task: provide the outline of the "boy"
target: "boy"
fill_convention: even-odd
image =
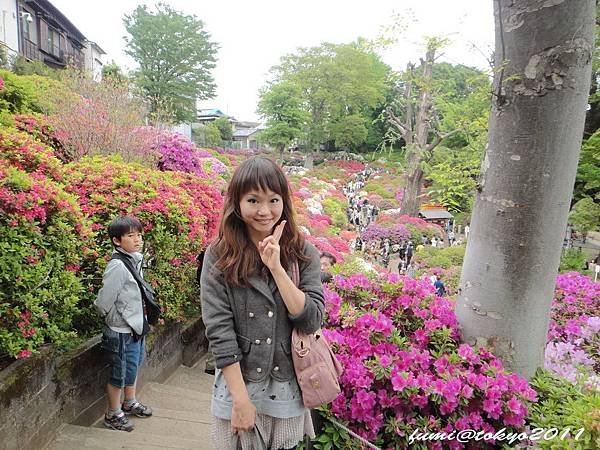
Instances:
[[[145,349],[143,336],[149,328],[146,320],[140,287],[122,260],[112,258],[108,263],[103,276],[103,284],[94,303],[105,322],[102,339],[102,347],[109,360],[109,379],[107,385],[108,408],[105,415],[104,424],[107,428],[123,431],[133,431],[134,425],[126,415],[135,415],[139,417],[148,417],[152,415],[152,409],[136,401],[136,385],[138,370],[143,360]],[[129,258],[134,268],[143,276],[141,270],[143,258],[141,251],[143,242],[142,235],[142,226],[139,220],[130,216],[122,216],[114,219],[108,227],[109,236],[115,248],[112,255],[119,253]],[[122,389],[124,393],[124,403],[120,402]]]

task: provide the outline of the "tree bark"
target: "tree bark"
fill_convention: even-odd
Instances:
[[[314,153],[312,150],[308,150],[305,157],[304,168],[308,169],[312,169],[314,164]]]
[[[414,125],[414,134],[413,136],[411,98],[407,97],[407,117],[406,126],[410,127],[405,138],[407,145],[407,183],[401,206],[401,214],[412,216],[417,216],[419,211],[421,186],[423,175],[421,164],[424,160],[428,159],[427,144],[432,108],[431,88],[432,72],[436,49],[434,45],[429,45],[426,52],[426,59],[422,62],[423,74],[417,116]],[[412,79],[408,84],[407,95],[412,91]]]
[[[420,205],[420,200],[421,188],[424,172],[419,168],[418,168],[407,177],[407,182],[402,201],[402,206],[401,213],[413,216],[417,216]]]
[[[496,28],[494,98],[489,124],[488,147],[483,163],[460,284],[461,288],[456,307],[464,341],[474,345],[486,344],[514,371],[528,378],[542,365],[550,311],[580,149],[590,83],[592,50],[594,45],[595,2],[591,0],[557,0],[543,2],[538,0],[494,0]]]

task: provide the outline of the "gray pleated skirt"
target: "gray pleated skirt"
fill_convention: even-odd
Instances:
[[[288,418],[277,418],[258,413],[256,421],[263,433],[267,448],[274,450],[281,449],[291,449],[297,445],[303,440],[305,435],[311,438],[315,437],[310,411],[307,409],[303,416]],[[214,418],[212,433],[213,443],[215,450],[233,450],[237,437],[232,433],[230,421],[225,419]],[[241,445],[238,449],[245,450],[253,450],[253,443],[250,433],[242,433],[240,441]]]

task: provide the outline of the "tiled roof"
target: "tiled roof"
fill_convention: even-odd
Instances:
[[[452,219],[453,215],[444,209],[423,209],[419,211],[419,215],[426,219]]]
[[[234,131],[233,133],[233,137],[247,137],[259,131],[259,129],[257,128],[249,128],[247,129],[239,129]]]

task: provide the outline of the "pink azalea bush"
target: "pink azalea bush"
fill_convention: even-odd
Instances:
[[[416,280],[391,274],[378,281],[371,281],[362,274],[345,277],[337,274],[331,290],[326,289],[326,301],[329,326],[325,332],[345,368],[340,380],[342,392],[331,406],[331,412],[347,423],[351,429],[382,448],[409,448],[409,437],[415,429],[432,432],[474,429],[493,433],[503,428],[508,432],[521,430],[528,413],[528,402],[536,400],[536,394],[526,380],[517,375],[507,373],[500,360],[484,349],[460,344],[457,321],[450,301],[436,296],[429,280]],[[456,441],[444,441],[445,448],[488,448],[493,442],[463,444]],[[441,449],[443,445],[438,441],[429,447]]]
[[[222,201],[221,193],[210,185],[210,180],[204,180],[192,174],[176,171],[162,172],[150,169],[137,164],[125,164],[117,157],[110,158],[96,157],[67,165],[65,169],[69,183],[66,190],[76,196],[86,217],[93,223],[93,228],[98,232],[95,240],[85,244],[93,249],[95,259],[84,268],[84,273],[91,278],[99,280],[112,250],[112,246],[106,235],[107,226],[114,217],[120,214],[130,214],[139,218],[144,227],[146,250],[149,256],[155,256],[154,267],[146,272],[147,279],[158,289],[164,308],[165,319],[181,320],[194,313],[194,309],[198,307],[196,287],[193,282],[196,267],[196,257],[216,233]],[[90,287],[92,292],[98,289],[96,285]]]
[[[159,156],[158,165],[159,170],[168,171],[180,171],[194,174],[200,177],[205,177],[206,175],[202,167],[201,158],[205,155],[198,150],[193,142],[181,134],[164,131],[157,136],[157,148]]]
[[[350,160],[336,160],[329,163],[348,172],[353,173],[357,173],[363,171],[365,167],[365,164],[361,162]]]
[[[410,234],[410,237],[413,242],[420,242],[421,235],[425,235],[430,238],[434,236],[439,237],[443,235],[443,230],[437,225],[431,224],[420,218],[406,215],[400,215],[396,213],[390,213],[384,212],[379,214],[377,218],[376,223],[382,226],[387,226],[398,223],[404,225]]]
[[[410,233],[405,226],[399,223],[396,223],[388,227],[384,227],[377,223],[371,223],[366,227],[361,236],[363,241],[368,242],[385,239],[389,239],[392,244],[398,244],[406,240],[410,237]]]
[[[335,256],[338,262],[343,262],[344,258],[344,252],[338,250],[339,246],[337,248],[333,245],[329,239],[325,237],[321,237],[310,235],[305,235],[306,240],[314,245],[318,250],[322,252],[326,252],[330,253]]]
[[[53,150],[55,156],[64,162],[69,160],[66,150],[59,140],[54,128],[49,124],[46,116],[41,115],[14,115],[15,128],[32,136]]]
[[[52,150],[25,134],[14,132],[1,132],[0,137],[0,242],[2,249],[0,256],[0,354],[7,354],[15,358],[25,358],[43,344],[52,343],[59,345],[72,341],[75,336],[74,319],[78,316],[84,287],[77,273],[87,254],[81,248],[81,242],[92,240],[92,232],[74,196],[65,192],[63,183],[65,179],[60,161],[54,157]]]
[[[600,354],[598,350],[600,346],[600,284],[594,282],[588,277],[576,272],[570,272],[557,276],[555,294],[551,307],[551,317],[548,334],[548,341],[545,351],[545,367],[555,373],[567,379],[573,383],[581,382],[589,387],[600,390]]]

